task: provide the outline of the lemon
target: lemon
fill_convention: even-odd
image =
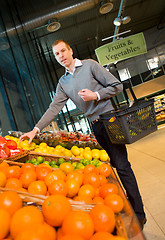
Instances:
[[[62,156],[63,155],[58,149],[54,149],[53,154],[56,155]]]
[[[5,138],[7,139],[11,139],[11,136],[10,135],[6,135]]]
[[[20,142],[20,144],[19,144],[21,148],[25,149],[29,149],[29,147],[28,140],[23,140],[25,141]]]
[[[92,155],[91,151],[84,151],[84,154],[83,155],[85,159],[92,160]]]
[[[35,151],[36,152],[40,152],[40,148],[39,147],[35,148],[34,152]]]
[[[63,151],[65,149],[60,145],[58,145],[54,148],[60,151]]]
[[[46,148],[44,148],[39,150],[41,151],[39,152],[49,154],[49,150]]]
[[[87,151],[91,151],[90,147],[85,147],[85,149],[83,150]]]
[[[107,161],[109,157],[106,151],[104,150],[100,150],[100,160],[103,161]]]
[[[100,150],[96,149],[92,149],[92,158],[95,159],[99,159],[100,157]]]
[[[39,148],[44,149],[42,148],[47,148],[47,144],[44,142],[43,142],[39,144]]]
[[[64,155],[65,156],[72,157],[72,152],[70,150],[66,149],[65,149],[63,153]]]
[[[71,149],[71,152],[74,153],[72,154],[76,156],[80,155],[80,150],[77,146],[73,146]]]
[[[35,149],[36,148],[36,144],[33,142],[29,144],[29,148],[31,149]]]
[[[79,148],[80,152],[81,155],[84,151],[84,148],[80,147],[82,148]]]

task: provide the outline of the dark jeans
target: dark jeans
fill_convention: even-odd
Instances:
[[[129,160],[128,162],[126,146],[123,144],[113,144],[110,140],[103,124],[101,121],[99,121],[92,125],[93,130],[96,138],[98,142],[102,147],[104,149],[105,149],[108,154],[110,158],[110,162],[113,167],[116,168],[119,177],[126,191],[127,195],[128,198],[136,214],[139,219],[143,219],[145,216],[142,200],[140,195],[135,176],[133,172]]]

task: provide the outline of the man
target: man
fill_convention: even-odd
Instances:
[[[127,153],[125,145],[116,144],[112,144],[107,134],[103,124],[99,119],[99,115],[104,113],[113,109],[110,98],[121,92],[123,88],[118,79],[117,79],[103,67],[94,60],[85,60],[81,61],[73,58],[73,52],[68,43],[63,40],[56,40],[52,46],[53,52],[57,61],[65,68],[66,72],[59,80],[56,90],[56,94],[53,99],[53,100],[48,109],[36,125],[33,130],[21,136],[20,141],[26,138],[29,138],[29,144],[37,133],[47,126],[51,122],[52,122],[57,115],[61,110],[69,98],[71,99],[90,121],[96,138],[100,145],[106,150],[110,157],[111,165],[116,168],[117,172],[126,191],[129,200],[138,218],[142,228],[146,220],[142,202],[135,177],[127,157]]]

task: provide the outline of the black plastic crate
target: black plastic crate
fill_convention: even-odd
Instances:
[[[147,101],[137,101],[132,107],[128,107],[125,109],[120,108],[116,111],[107,112],[107,113],[100,115],[101,120],[102,120],[112,143],[121,144],[128,144],[132,143],[136,141],[157,130],[157,124],[154,107],[154,101],[155,100],[151,99]]]

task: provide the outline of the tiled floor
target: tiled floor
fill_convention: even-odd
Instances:
[[[160,125],[157,131],[134,143],[127,146],[129,158],[130,161],[138,182],[140,191],[143,199],[144,204],[147,217],[147,222],[144,228],[144,234],[147,240],[165,240],[165,125]]]

